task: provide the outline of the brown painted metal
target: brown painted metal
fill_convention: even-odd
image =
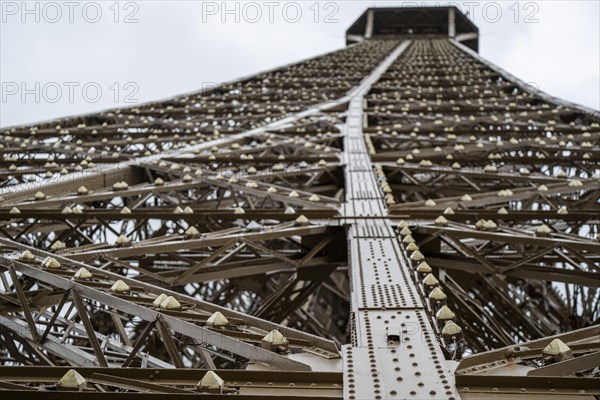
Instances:
[[[600,113],[540,93],[475,54],[473,38],[454,29],[449,35],[387,35],[380,29],[403,12],[384,8],[370,27],[365,13],[365,35],[352,34],[357,43],[345,49],[208,90],[160,102],[3,130],[0,137],[0,283],[0,390],[19,398],[152,398],[196,396],[218,398],[474,399],[553,398],[590,399],[597,395],[600,306],[599,183]],[[420,21],[436,19],[436,30],[450,28],[456,8],[415,9]],[[72,367],[87,380],[84,391],[57,390],[57,381]],[[574,353],[559,361],[541,352],[554,339],[561,339]],[[198,389],[197,384],[209,369],[224,379],[223,392]],[[276,328],[288,343],[270,344],[264,337]],[[153,303],[161,294],[174,297],[175,309]],[[226,326],[213,326],[210,317],[217,311],[228,319]],[[112,286],[119,280],[129,287],[121,292]],[[92,277],[74,277],[83,267]],[[446,296],[431,300],[435,287]]]

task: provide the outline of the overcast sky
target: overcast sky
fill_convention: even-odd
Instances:
[[[248,75],[345,47],[344,31],[370,6],[421,5],[424,1],[286,1],[226,2],[227,14],[223,2],[191,1],[115,1],[27,2],[25,10],[22,2],[0,0],[2,16],[0,32],[0,80],[2,84],[0,123],[2,127],[51,119],[57,117],[91,112],[138,102],[158,100]],[[470,17],[480,29],[480,54],[513,74],[551,94],[596,109],[600,108],[600,4],[599,0],[518,2],[512,1],[453,1],[463,11],[471,10]],[[445,0],[426,3],[446,5]]]

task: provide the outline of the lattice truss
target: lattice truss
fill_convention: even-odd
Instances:
[[[2,365],[25,365],[177,368],[253,368],[252,364],[267,365],[280,370],[310,370],[313,363],[339,364],[338,344],[348,342],[348,287],[345,235],[338,223],[330,223],[340,206],[344,188],[339,127],[345,102],[340,100],[395,46],[393,42],[370,42],[211,90],[163,102],[2,131],[2,250]],[[340,393],[341,373],[325,375],[326,391]],[[243,392],[246,378],[228,390]],[[135,385],[126,390],[146,391]]]
[[[529,93],[448,40],[414,41],[374,87],[368,98],[367,141],[380,178],[390,214],[409,222],[409,227],[399,228],[404,245],[414,242],[419,247],[423,278],[433,269],[445,293],[438,305],[447,304],[451,310],[457,310],[456,320],[463,329],[468,351],[481,351],[599,323],[600,279],[599,211],[600,185],[600,127],[598,117],[556,104]]]
[[[0,135],[1,235],[0,354],[2,366],[16,366],[0,381],[1,388],[15,390],[61,389],[56,383],[73,366],[85,382],[85,390],[158,393],[216,393],[214,384],[198,382],[208,371],[219,370],[218,394],[330,397],[342,396],[340,346],[351,341],[348,239],[340,213],[345,196],[343,128],[352,91],[400,44],[400,40],[369,40],[336,52],[196,94],[145,105],[4,130]],[[599,281],[598,206],[600,194],[600,118],[532,95],[449,40],[414,40],[369,92],[365,100],[365,139],[403,254],[415,270],[409,275],[421,294],[438,344],[449,359],[598,324]],[[452,320],[461,332],[448,341],[441,329]],[[469,384],[470,365],[459,371],[462,383]],[[37,380],[22,380],[36,365]],[[527,359],[543,360],[541,350]]]

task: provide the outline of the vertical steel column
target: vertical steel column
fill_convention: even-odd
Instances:
[[[448,9],[448,36],[453,39],[456,35],[456,20],[455,9],[451,7],[449,8]]]
[[[388,399],[392,398],[439,399],[460,398],[454,389],[453,374],[447,365],[416,288],[410,277],[412,271],[403,256],[398,239],[387,216],[387,209],[384,195],[380,189],[363,134],[363,126],[366,122],[363,110],[365,96],[370,88],[409,45],[410,41],[403,41],[373,72],[352,95],[344,128],[344,155],[346,190],[346,201],[341,210],[348,227],[350,281],[351,279],[352,344],[343,347],[342,351],[344,363],[344,399]]]
[[[372,9],[367,11],[367,21],[365,33],[365,38],[367,39],[371,38],[373,34],[374,24],[374,10]]]

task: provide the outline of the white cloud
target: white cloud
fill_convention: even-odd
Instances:
[[[0,104],[0,126],[6,126],[95,111],[123,105],[124,85],[128,82],[135,82],[140,90],[134,97],[141,101],[157,100],[200,89],[205,82],[223,82],[344,47],[344,32],[365,8],[375,5],[386,7],[410,3],[394,1],[371,1],[333,2],[339,8],[324,9],[326,2],[319,2],[319,21],[315,23],[314,2],[300,2],[303,16],[298,23],[287,22],[279,11],[274,14],[274,22],[270,23],[263,7],[263,17],[258,23],[234,22],[231,15],[225,24],[216,15],[202,22],[202,2],[138,1],[139,9],[135,16],[140,22],[134,24],[114,23],[112,11],[108,9],[112,2],[102,2],[103,18],[96,24],[87,23],[76,12],[74,24],[64,20],[54,23],[20,22],[19,16],[5,16],[7,21],[0,25],[0,81],[26,83],[30,89],[34,83],[97,82],[104,92],[97,103],[85,102],[80,90],[75,92],[75,103],[69,103],[65,86],[62,99],[55,104],[44,101],[37,102],[29,95],[24,103],[15,95]],[[538,1],[537,23],[527,24],[522,21],[527,11],[525,2],[518,3],[520,21],[514,22],[514,1],[496,2],[502,10],[502,16],[497,23],[486,22],[482,15],[486,2],[481,2],[472,16],[481,33],[480,51],[483,56],[524,80],[534,82],[550,94],[596,108],[600,108],[599,3],[594,1]],[[324,17],[333,11],[338,23],[324,23]],[[114,101],[114,82],[119,86],[119,102]],[[133,10],[120,9],[120,19]],[[443,0],[428,4],[446,4]],[[455,2],[465,10],[463,3]]]

